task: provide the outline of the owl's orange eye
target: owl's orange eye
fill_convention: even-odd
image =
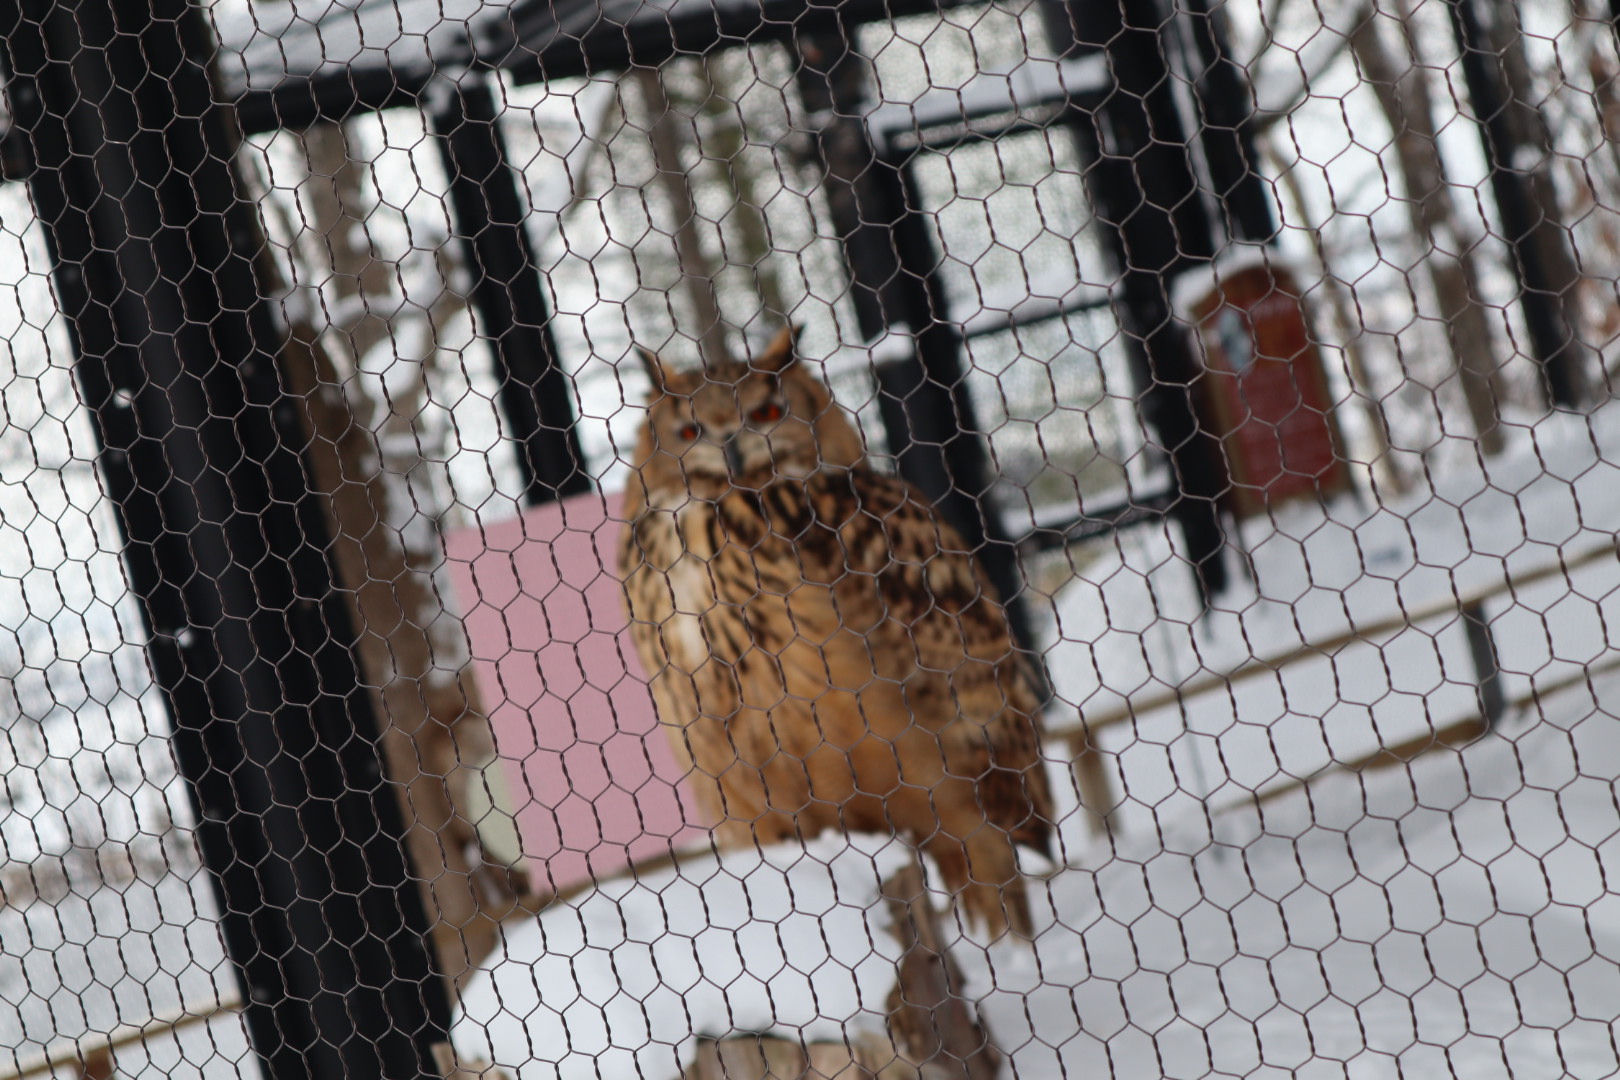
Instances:
[[[696,440],[699,434],[699,429],[697,425],[689,422],[678,429],[677,434],[681,440],[689,442]]]
[[[784,415],[783,406],[778,402],[771,401],[763,404],[753,410],[750,415],[750,419],[756,423],[772,423],[781,419]]]

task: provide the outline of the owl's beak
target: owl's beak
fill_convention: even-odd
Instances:
[[[734,436],[723,444],[722,450],[728,469],[733,476],[739,476],[744,470],[744,460],[739,441]]]

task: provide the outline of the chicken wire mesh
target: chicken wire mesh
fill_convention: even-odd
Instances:
[[[0,18],[6,80],[0,214],[0,1077],[475,1077],[545,1080],[1134,1076],[1611,1076],[1620,1065],[1620,947],[1608,881],[1620,826],[1612,632],[1620,429],[1611,400],[1620,237],[1614,13],[1582,0],[882,3],[769,0],[114,3],[16,0]]]

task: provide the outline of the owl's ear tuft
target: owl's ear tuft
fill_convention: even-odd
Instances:
[[[797,341],[803,326],[789,323],[760,354],[749,362],[755,370],[780,373],[789,368],[797,359]]]
[[[656,397],[666,393],[671,373],[660,358],[653,352],[638,345],[633,348],[648,377],[651,386],[652,396]]]

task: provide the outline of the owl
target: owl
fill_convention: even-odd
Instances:
[[[826,387],[796,359],[796,332],[789,328],[751,362],[680,373],[642,352],[653,386],[625,501],[626,526],[618,555],[635,647],[646,669],[659,716],[723,847],[809,838],[828,830],[898,834],[930,856],[967,917],[992,932],[1033,933],[1029,902],[1014,849],[1021,844],[1050,854],[1054,812],[1041,754],[1040,702],[995,590],[963,540],[908,482],[872,468],[852,419],[833,402]]]

